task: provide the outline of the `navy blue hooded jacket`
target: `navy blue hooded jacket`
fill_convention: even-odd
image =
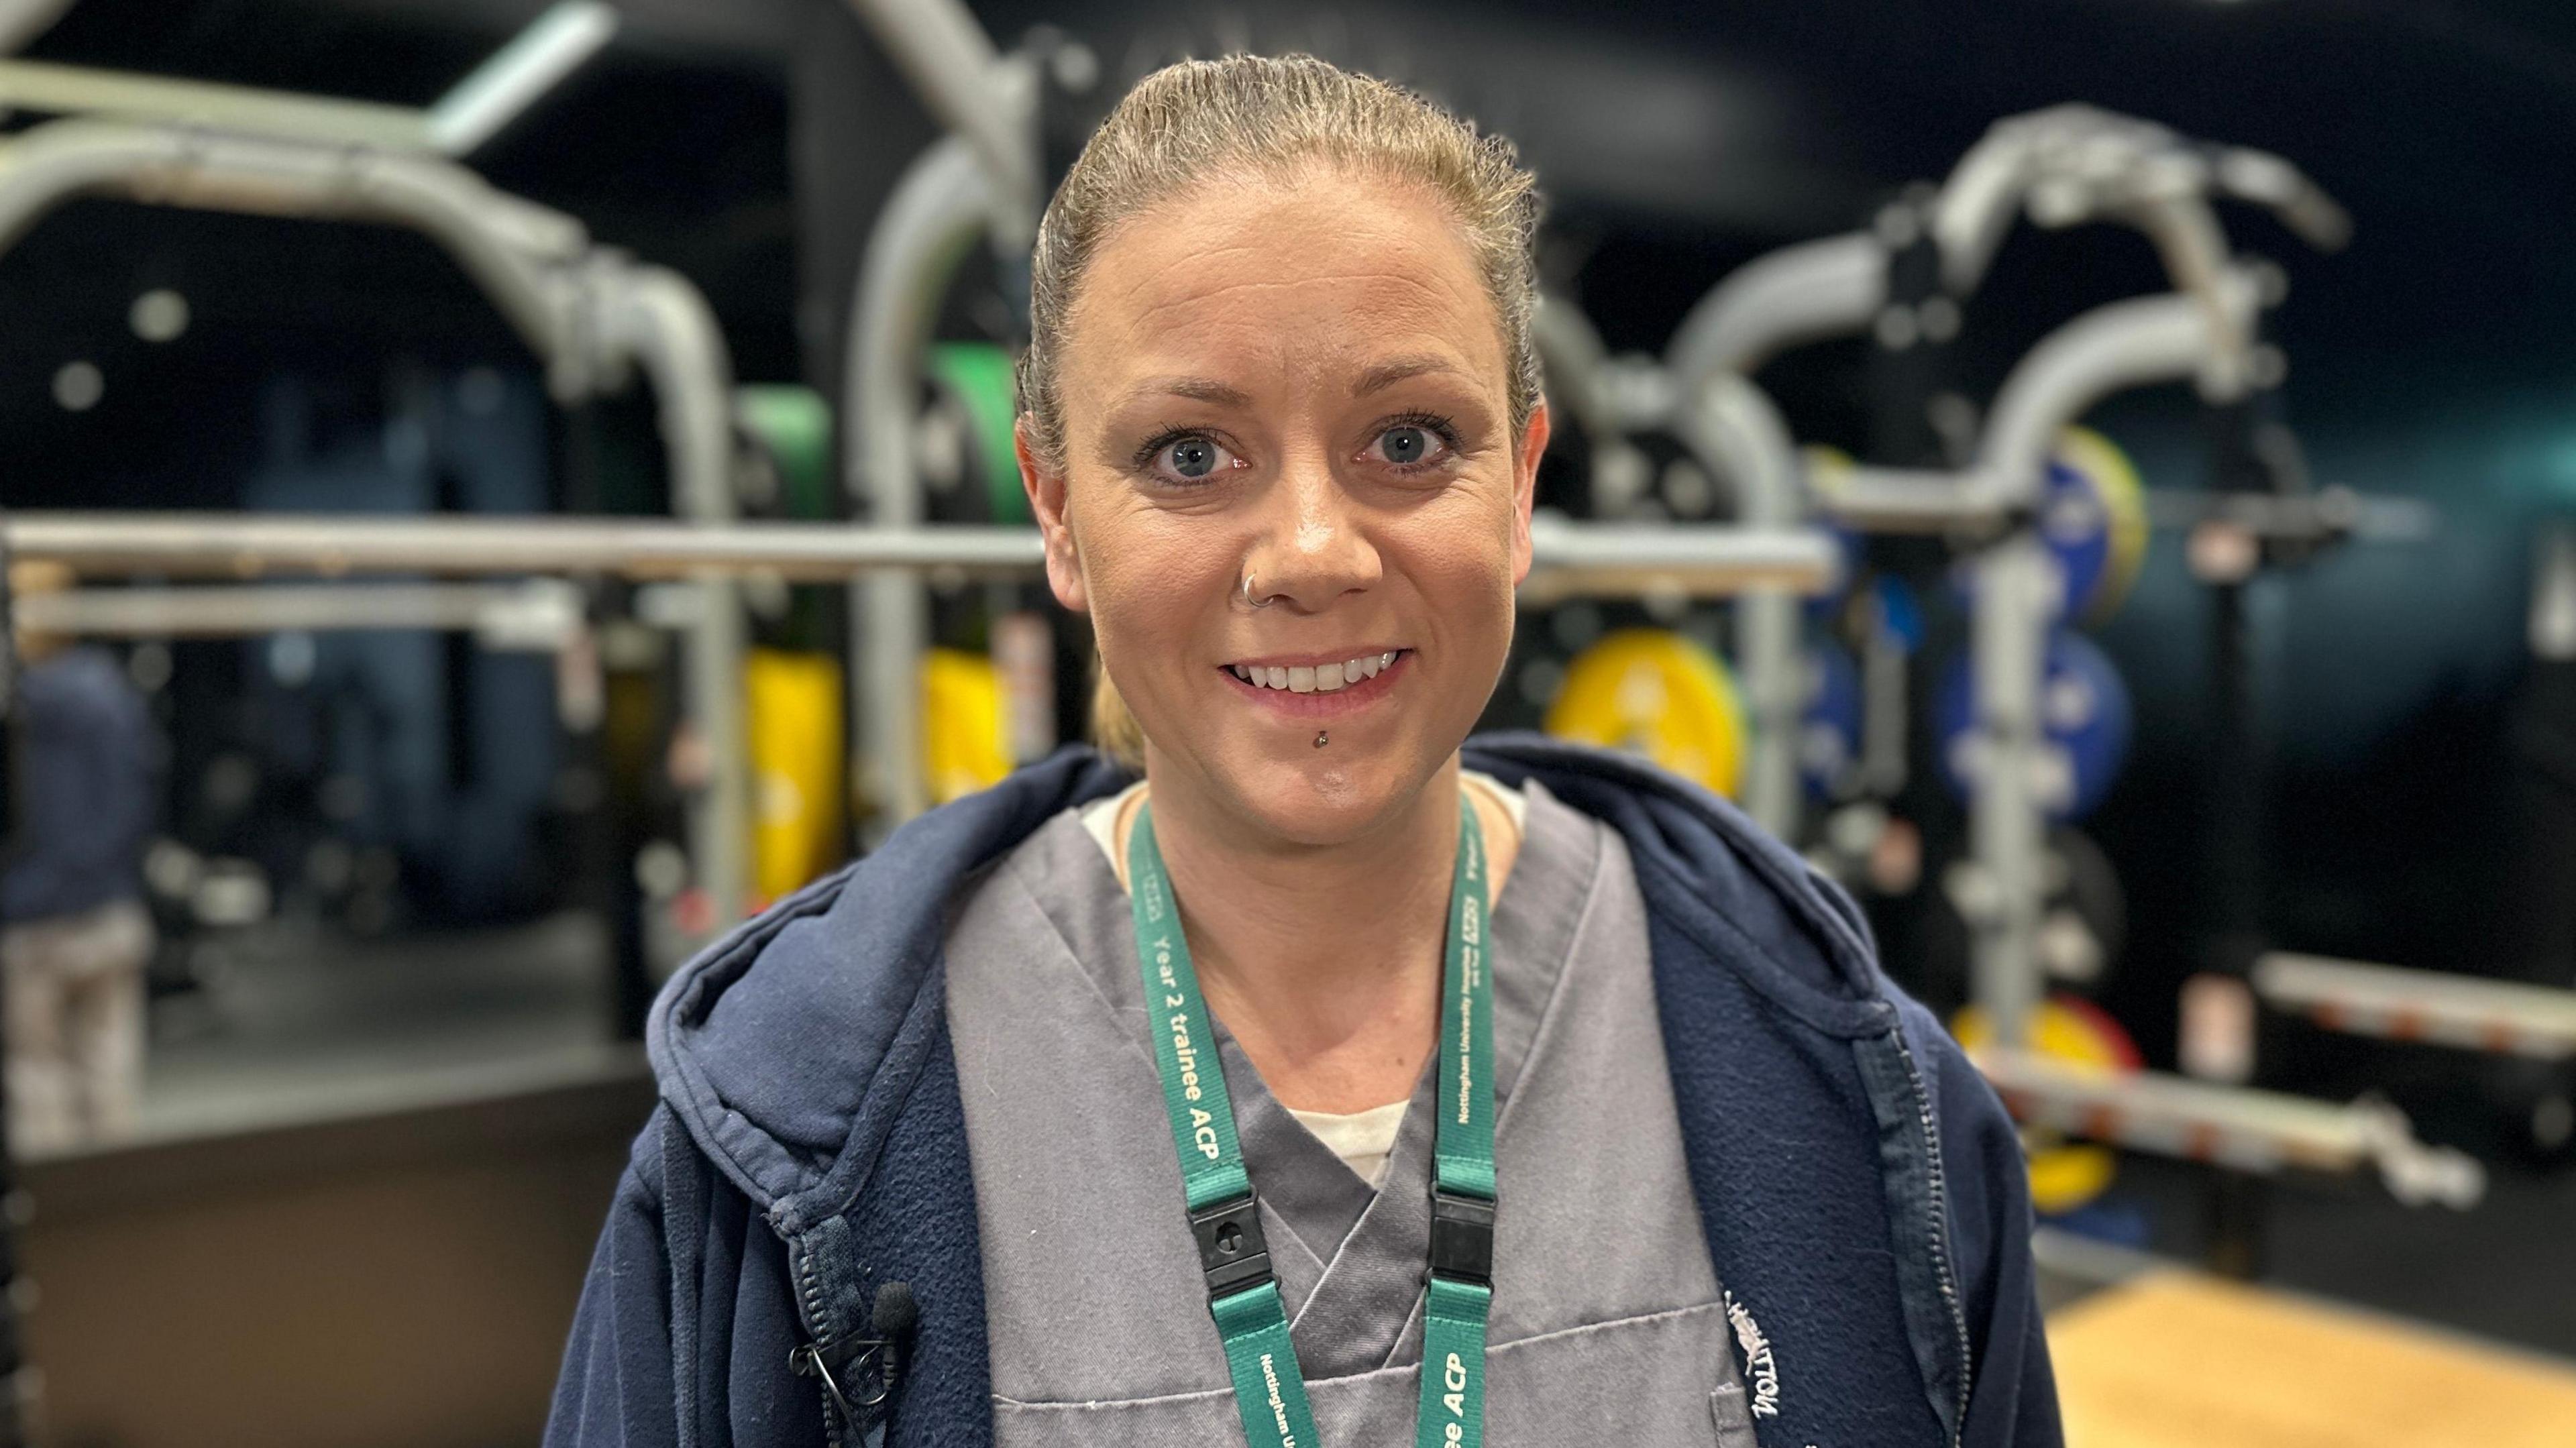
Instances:
[[[993,1442],[975,1194],[945,1010],[941,950],[958,886],[1063,809],[1114,792],[1127,776],[1079,747],[906,825],[878,852],[749,921],[678,973],[655,1004],[648,1039],[662,1098],[620,1185],[579,1308],[547,1433],[549,1448],[700,1448],[876,1444],[945,1448]],[[1851,902],[1721,799],[1626,758],[1523,735],[1471,740],[1465,762],[1514,785],[1529,778],[1623,834],[1647,908],[1658,1001],[1703,1235],[1731,1300],[1763,1448],[2056,1448],[2061,1433],[2033,1287],[2025,1172],[2015,1134],[1994,1097],[1929,1014],[1883,978]],[[869,1336],[869,1305],[889,1282],[908,1283],[920,1310],[889,1402],[846,1415],[790,1359],[809,1344],[836,1362]],[[1109,1328],[1067,1304],[1068,1331]]]

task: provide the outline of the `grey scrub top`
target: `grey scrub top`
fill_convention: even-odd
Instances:
[[[1149,1040],[1128,900],[1100,845],[1071,810],[1053,819],[969,887],[946,945],[948,1002],[978,1207],[998,1448],[1175,1447],[1241,1442],[1240,1418],[1206,1297]],[[1495,1448],[1604,1442],[1753,1448],[1746,1398],[1685,1163],[1651,982],[1644,909],[1627,852],[1614,831],[1529,784],[1523,843],[1493,912],[1498,1192],[1486,1438]],[[1419,1082],[1377,1191],[1281,1107],[1220,1021],[1218,1045],[1296,1350],[1326,1448],[1392,1448],[1413,1442],[1432,1148],[1431,1068]]]

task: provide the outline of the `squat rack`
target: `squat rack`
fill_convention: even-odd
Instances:
[[[1664,389],[1604,386],[1593,406],[1629,399],[1636,424],[1667,423],[1761,515],[1795,521],[1812,509],[1869,531],[1945,534],[1973,540],[1975,700],[1985,764],[1971,807],[1970,923],[1975,935],[1974,998],[1997,1035],[1977,1063],[2024,1122],[2251,1172],[2376,1169],[2400,1199],[2470,1205],[2483,1189],[2483,1169],[2462,1154],[2421,1144],[2395,1109],[2367,1102],[2341,1106],[2145,1073],[2109,1077],[2070,1070],[2021,1049],[2039,994],[2039,892],[2045,816],[2039,792],[2042,662],[2056,584],[2036,527],[2049,454],[2062,431],[2115,391],[2187,380],[2212,404],[2238,400],[2259,384],[2258,317],[2277,291],[2270,277],[2233,257],[2210,204],[2215,195],[2260,202],[2319,247],[2341,246],[2349,227],[2342,210],[2288,163],[2264,153],[2189,143],[2161,126],[2074,105],[1999,122],[1922,208],[1891,208],[1872,229],[1789,248],[1740,268],[1691,311],[1666,351]],[[2155,245],[2176,291],[2099,306],[2052,331],[2007,376],[1964,467],[1952,471],[1857,466],[1828,491],[1813,488],[1775,403],[1748,379],[1762,363],[1791,345],[1859,332],[1942,341],[1959,327],[1958,301],[1976,290],[2018,212],[2052,227],[2108,218],[2141,229]],[[1793,608],[1746,606],[1739,623],[1757,729],[1747,793],[1788,829],[1795,826],[1795,759],[1784,746],[1766,755],[1761,737],[1793,738],[1797,619]],[[1919,302],[1892,297],[1891,272],[1901,252],[1929,244],[1938,273],[1936,290]]]
[[[731,361],[704,296],[680,274],[592,244],[579,221],[496,190],[456,162],[422,152],[373,150],[312,138],[223,133],[166,124],[73,118],[48,122],[0,142],[0,252],[14,244],[44,216],[81,196],[106,195],[148,204],[248,214],[391,224],[419,232],[443,245],[544,363],[551,395],[565,405],[623,388],[637,370],[651,381],[669,464],[674,510],[700,523],[733,517]],[[691,855],[700,880],[725,920],[740,912],[746,863],[738,826],[749,804],[738,680],[746,630],[738,608],[715,606],[691,622],[685,640],[687,709],[718,761],[705,788],[689,800]]]

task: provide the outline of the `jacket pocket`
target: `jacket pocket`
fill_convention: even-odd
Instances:
[[[1730,1382],[1710,1393],[1710,1408],[1716,1435],[1716,1448],[1759,1448],[1745,1390],[1739,1382]]]

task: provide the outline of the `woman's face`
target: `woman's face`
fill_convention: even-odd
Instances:
[[[1288,841],[1324,845],[1367,832],[1414,798],[1471,729],[1497,681],[1511,641],[1515,587],[1529,568],[1531,487],[1548,428],[1543,411],[1514,436],[1501,328],[1459,224],[1433,191],[1320,167],[1293,181],[1229,179],[1199,185],[1114,229],[1083,277],[1058,359],[1066,466],[1052,474],[1021,450],[1058,600],[1091,617],[1108,672],[1144,731],[1157,788],[1189,788],[1229,815]]]

